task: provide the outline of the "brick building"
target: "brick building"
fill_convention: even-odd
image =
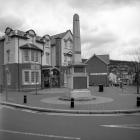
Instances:
[[[106,86],[108,85],[108,71],[109,59],[109,55],[95,55],[95,53],[92,57],[85,61],[86,66],[87,64],[86,69],[89,76],[89,84],[92,85],[97,85],[102,84]]]

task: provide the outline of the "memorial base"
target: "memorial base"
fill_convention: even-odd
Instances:
[[[86,89],[75,89],[70,92],[71,98],[77,99],[80,98],[90,98],[91,97],[91,93],[90,90]]]

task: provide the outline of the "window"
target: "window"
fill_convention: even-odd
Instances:
[[[69,38],[70,39],[64,40],[65,44],[65,48],[70,49],[72,49],[72,40]]]
[[[46,40],[46,48],[49,47],[50,43],[49,40]]]
[[[75,67],[74,70],[75,73],[84,73],[85,72],[85,68],[83,67]]]
[[[34,61],[34,52],[35,51],[31,50],[31,61]]]
[[[50,62],[50,55],[47,51],[46,53],[46,64],[49,64]]]
[[[29,61],[29,50],[24,50],[24,59],[25,61]]]
[[[10,50],[7,50],[7,62],[10,62]]]
[[[23,73],[23,84],[39,84],[41,80],[41,77],[40,70],[24,70]]]
[[[39,72],[37,70],[36,75],[36,83],[39,83]]]
[[[25,58],[22,60],[26,61],[37,62],[39,62],[39,52],[34,50],[24,50],[23,58]]]
[[[39,83],[39,72],[37,71],[31,71],[31,83]]]
[[[65,48],[67,48],[67,42],[65,40]]]
[[[71,42],[69,41],[67,41],[67,48],[70,49],[71,49]]]
[[[33,70],[31,73],[31,83],[35,83],[35,72]]]
[[[38,52],[36,50],[35,55],[35,62],[38,62]]]
[[[30,82],[29,79],[29,71],[24,71],[24,75],[25,83],[29,83]]]

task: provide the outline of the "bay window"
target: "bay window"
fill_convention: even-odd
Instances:
[[[26,62],[40,62],[39,56],[40,57],[42,56],[38,54],[41,53],[36,50],[31,50],[25,49],[23,52],[23,61]]]
[[[41,74],[40,70],[23,70],[23,75],[22,73],[23,80],[23,84],[26,84],[24,85],[29,84],[40,84],[41,82]]]

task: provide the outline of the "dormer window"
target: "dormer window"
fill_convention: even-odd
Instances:
[[[29,42],[32,43],[36,42],[35,41],[35,38],[36,34],[34,30],[30,29],[31,30],[26,31],[27,37],[29,38]]]
[[[50,40],[46,39],[46,47],[49,47]]]
[[[7,35],[10,35],[11,31],[13,31],[11,28],[7,27],[5,31],[6,36]]]

